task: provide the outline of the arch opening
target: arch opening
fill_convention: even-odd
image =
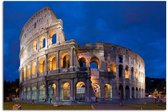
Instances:
[[[112,86],[109,84],[105,84],[104,89],[105,87],[105,99],[111,99],[112,97]]]
[[[32,88],[32,100],[36,100],[37,98],[37,89],[34,85]]]
[[[99,59],[96,57],[92,57],[90,61],[90,68],[93,69],[99,69]]]
[[[57,38],[55,33],[54,35],[53,33],[52,40],[52,44],[56,44],[57,43],[57,39],[55,38]]]
[[[86,62],[85,57],[84,59],[83,57],[79,59],[79,63],[80,67],[84,68],[85,66],[86,68]]]
[[[36,62],[33,62],[32,65],[32,75],[36,75],[37,74],[36,67]]]
[[[61,66],[63,68],[69,68],[70,66],[70,55],[67,53],[66,53],[62,55],[62,59]]]
[[[122,77],[123,67],[122,65],[119,65],[119,70],[118,68],[119,72],[118,70],[119,76],[120,79]]]
[[[49,68],[49,72],[50,71],[56,70],[56,57],[54,56],[50,56],[49,61],[49,65],[48,63]]]
[[[119,87],[119,91],[120,99],[123,99],[124,98],[123,94],[124,96],[123,91],[123,86],[121,84]]]
[[[130,97],[130,90],[129,86],[127,86],[125,87],[126,99],[129,99]]]
[[[77,83],[76,86],[76,99],[80,101],[84,101],[85,99],[85,90],[86,92],[85,83],[81,81]]]
[[[128,65],[126,65],[125,70],[125,79],[129,79],[129,69]]]
[[[46,99],[45,86],[46,85],[41,85],[39,88],[39,101],[45,101]]]
[[[100,98],[100,86],[97,84],[92,84],[92,87],[96,98]]]
[[[39,71],[40,73],[44,73],[45,71],[45,60],[44,59],[40,59],[39,62]]]
[[[61,99],[64,100],[70,100],[70,84],[67,82],[66,82],[62,84],[61,93]]]
[[[134,95],[135,97],[134,93],[135,95],[134,91],[134,87],[132,87],[132,96],[133,100],[135,98]]]

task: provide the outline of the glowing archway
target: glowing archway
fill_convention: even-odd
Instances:
[[[104,89],[105,87],[105,99],[111,99],[112,97],[112,86],[109,84],[105,84]]]
[[[67,82],[66,82],[62,84],[61,89],[61,99],[64,100],[70,100],[70,84]]]
[[[82,101],[80,100],[84,101],[85,99],[85,83],[81,81],[77,83],[76,86],[76,99]]]
[[[100,98],[100,86],[97,84],[92,84],[92,87],[96,97],[99,98]]]

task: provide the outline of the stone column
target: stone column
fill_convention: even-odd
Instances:
[[[73,71],[74,69],[73,70],[74,66],[74,47],[71,47],[70,52],[70,70]]]
[[[39,68],[38,58],[36,58],[36,77],[39,77],[38,66]]]
[[[127,98],[126,97],[125,90],[125,65],[123,65],[122,78],[123,76],[122,80],[123,86],[123,99]]]
[[[103,86],[105,86],[103,82],[101,85],[100,83],[100,100],[103,101],[105,97],[105,87]]]
[[[112,83],[114,82],[111,83],[112,89],[112,99],[119,99],[118,95],[117,84],[118,83]]]
[[[132,99],[132,87],[130,86],[129,88],[130,92],[129,90],[130,94],[130,99]]]
[[[46,98],[46,102],[50,101],[49,100],[48,87],[48,81],[46,79],[45,84],[45,90]]]
[[[32,102],[32,86],[30,86],[30,99]]]
[[[36,92],[37,90],[37,102],[39,102],[39,98],[40,94],[39,89],[39,83],[37,82],[36,88],[37,88]]]
[[[53,91],[54,93],[53,92],[54,97],[54,102],[56,99],[57,92],[58,84],[57,86],[56,82],[53,83],[56,85],[56,89],[55,87]]]
[[[45,63],[46,61],[45,68],[45,75],[48,75],[48,54],[46,54],[45,57]]]
[[[40,49],[40,45],[38,44],[40,44],[39,39],[41,37],[38,37],[37,42],[37,51],[41,50]]]
[[[86,102],[90,102],[91,101],[91,97],[90,90],[92,87],[91,86],[91,82],[89,78],[87,78],[86,81],[86,86],[85,95],[86,93],[85,100]]]
[[[123,99],[127,98],[126,97],[125,84],[124,82],[123,87]]]
[[[59,102],[60,100],[60,96],[61,91],[60,87],[61,89],[60,80],[57,80],[56,83],[56,101]]]
[[[73,101],[74,101],[74,97],[75,95],[74,96],[75,92],[74,92],[76,87],[74,85],[74,79],[72,79],[70,83],[70,100]]]
[[[23,80],[22,79],[22,71],[21,68],[19,72],[20,78],[20,84]]]
[[[48,34],[47,33],[45,34],[46,38],[46,44],[45,48],[48,48]]]
[[[30,79],[32,79],[32,62],[30,65]]]
[[[57,65],[56,64],[57,70],[57,72],[60,72],[60,50],[58,50],[57,55],[56,63]]]

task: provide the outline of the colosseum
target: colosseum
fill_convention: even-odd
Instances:
[[[20,77],[20,100],[27,102],[42,102],[46,103],[63,102],[95,102],[132,99],[143,98],[145,97],[145,65],[143,60],[140,56],[129,49],[124,47],[109,43],[85,44],[83,47],[77,44],[74,39],[66,40],[63,30],[63,24],[62,20],[57,18],[54,13],[49,7],[45,7],[33,15],[26,23],[23,28],[21,32],[20,39],[20,65],[19,69]]]

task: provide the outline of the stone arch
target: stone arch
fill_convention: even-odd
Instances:
[[[126,99],[129,99],[130,97],[130,90],[129,86],[126,86],[125,89]]]
[[[81,68],[86,67],[86,59],[83,57],[82,56],[79,60],[79,63],[80,67],[83,67]]]
[[[100,91],[101,93],[100,88],[99,84],[92,84],[92,87],[96,98],[100,98]]]
[[[86,86],[84,82],[83,81],[79,81],[78,83],[77,81],[76,88],[76,99],[80,101],[84,101],[85,99],[86,90]]]
[[[119,67],[118,71],[119,75],[119,78],[122,78],[123,69],[123,65],[120,64]]]
[[[25,66],[23,70],[24,76],[24,80],[26,80],[26,75],[27,75],[26,71],[26,67]]]
[[[111,65],[111,70],[113,74],[116,74],[116,63],[113,62]]]
[[[36,70],[37,65],[36,62],[33,62],[32,65],[32,75],[36,75],[37,73],[37,68]]]
[[[52,38],[52,44],[56,44],[57,42],[57,38],[56,34],[53,34],[51,38]]]
[[[53,55],[52,54],[49,58],[49,64],[48,62],[49,71],[57,70],[56,69],[56,57]]]
[[[122,85],[119,86],[119,91],[120,99],[124,99],[124,95],[123,90],[124,89]]]
[[[138,88],[136,86],[136,98],[138,98]]]
[[[91,58],[90,61],[90,68],[93,69],[99,69],[100,68],[100,64],[99,59],[95,56]]]
[[[129,79],[129,69],[128,65],[126,65],[125,70],[125,78],[128,79]]]
[[[61,68],[69,68],[70,66],[70,57],[69,53],[63,53],[61,56]]]
[[[57,43],[57,36],[56,31],[52,30],[50,31],[49,32],[49,38],[48,39],[49,45]]]
[[[23,96],[24,94],[23,99],[25,100],[28,98],[26,97],[27,95],[26,87],[24,87],[23,92]]]
[[[37,41],[34,41],[33,44],[33,51],[37,51]]]
[[[46,39],[43,35],[40,39],[40,44],[39,42],[40,46],[41,49],[46,47]]]
[[[37,100],[37,87],[36,86],[32,86],[32,99],[33,101]]]
[[[56,96],[56,92],[55,94],[56,88],[56,84],[54,83],[50,84],[49,83],[48,89],[48,93],[50,101],[56,99],[54,97]]]
[[[29,86],[27,89],[27,93],[26,97],[27,95],[27,100],[30,100],[31,98],[31,88]]]
[[[46,64],[45,66],[45,59],[41,58],[39,61],[39,71],[40,73],[44,73],[46,71],[45,68]]]
[[[24,71],[22,67],[21,70],[21,80],[24,81]]]
[[[45,89],[46,89],[44,84],[43,84],[39,86],[39,101],[45,101],[46,99],[46,94],[45,91],[46,93]]]
[[[139,94],[139,98],[141,98],[141,88],[139,88],[139,93],[138,91]]]
[[[105,87],[105,92],[104,96],[105,94],[104,98],[107,99],[111,99],[112,97],[112,86],[109,84],[105,84],[104,89]]]
[[[116,74],[116,65],[113,61],[112,64],[108,65],[107,66],[107,71],[113,73],[111,74]]]
[[[30,79],[31,78],[30,74],[31,76],[31,72],[30,65],[27,65],[27,78]]]
[[[62,82],[61,89],[61,99],[64,100],[70,100],[70,83],[68,82],[64,82],[63,84]]]
[[[134,77],[134,67],[131,67],[131,78],[133,81]]]

